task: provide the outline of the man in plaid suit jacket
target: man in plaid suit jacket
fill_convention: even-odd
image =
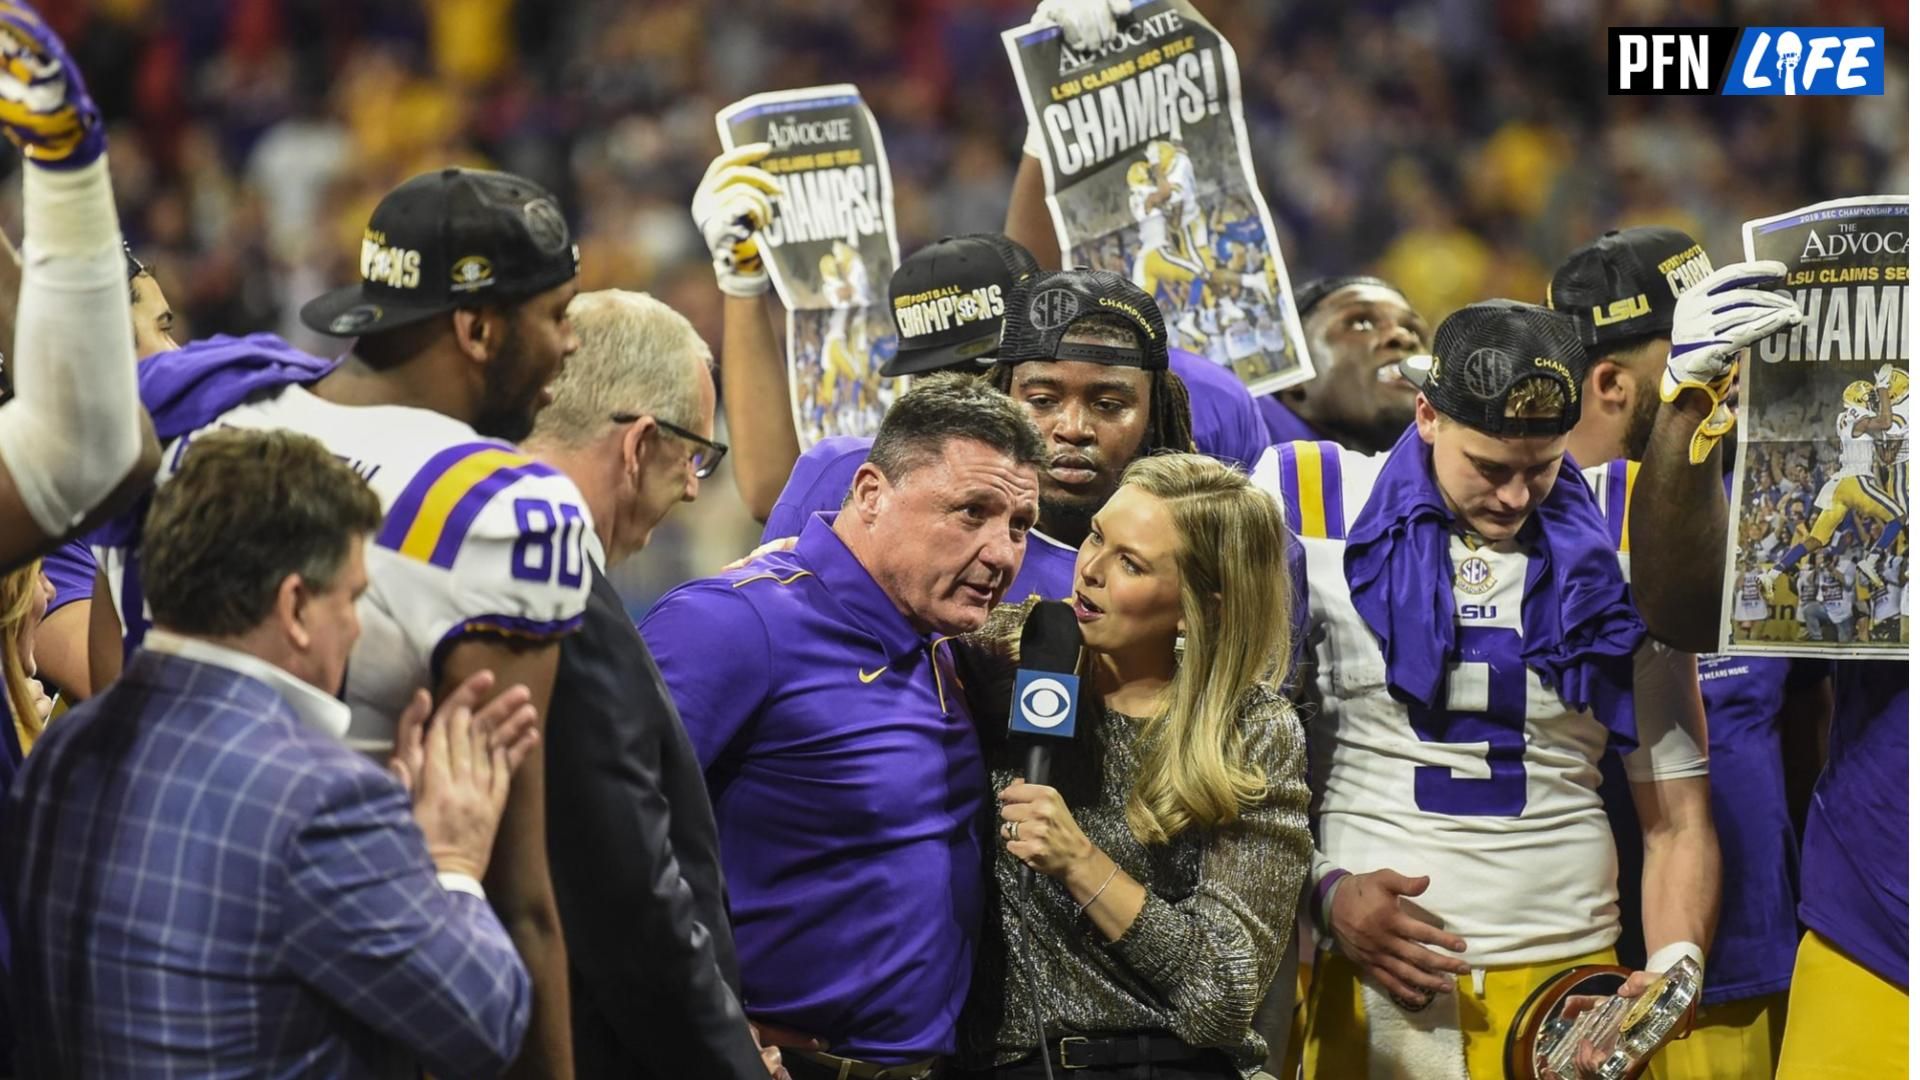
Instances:
[[[429,725],[424,692],[401,721],[394,777],[343,744],[349,710],[335,697],[358,627],[353,600],[365,588],[364,539],[381,524],[377,497],[317,442],[294,433],[224,431],[196,440],[178,477],[157,494],[141,554],[157,629],[114,686],[60,720],[36,746],[8,796],[0,830],[0,883],[14,933],[11,984],[22,1076],[413,1076],[421,1064],[442,1077],[495,1076],[514,1060],[529,1020],[530,978],[479,887],[513,769],[535,739],[525,689],[507,691],[474,716],[492,676],[477,676],[446,700]]]

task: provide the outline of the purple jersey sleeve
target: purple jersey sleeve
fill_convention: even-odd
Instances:
[[[810,516],[815,513],[836,511],[840,508],[851,485],[852,478],[869,453],[874,439],[867,436],[835,436],[821,440],[800,456],[767,519],[760,542],[798,536]]]
[[[46,610],[49,615],[73,602],[91,598],[95,582],[97,567],[90,549],[83,540],[71,540],[47,555],[43,562],[43,568],[54,589],[54,595]]]
[[[1261,454],[1272,441],[1253,397],[1242,383],[1229,371],[1194,353],[1173,348],[1170,352],[1170,368],[1187,386],[1191,411],[1194,442],[1200,452],[1237,465],[1249,473]]]

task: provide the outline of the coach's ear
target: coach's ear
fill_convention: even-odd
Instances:
[[[878,517],[885,500],[892,493],[893,487],[882,471],[870,462],[863,462],[855,474],[842,513],[856,513],[862,524],[870,528]]]

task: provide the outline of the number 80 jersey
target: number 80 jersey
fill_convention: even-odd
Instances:
[[[1313,811],[1318,843],[1315,877],[1336,866],[1358,873],[1384,868],[1432,880],[1416,902],[1469,944],[1465,960],[1475,967],[1551,962],[1607,948],[1618,936],[1616,848],[1598,792],[1600,758],[1608,749],[1608,732],[1590,711],[1571,709],[1522,659],[1522,606],[1528,559],[1523,545],[1475,543],[1457,533],[1449,539],[1456,640],[1440,709],[1408,704],[1389,696],[1382,645],[1352,604],[1344,563],[1347,533],[1388,457],[1357,454],[1330,443],[1298,442],[1270,450],[1255,470],[1253,481],[1279,499],[1307,554],[1308,640],[1314,680],[1306,689]],[[1706,772],[1704,752],[1680,753],[1659,725],[1675,718],[1645,706],[1661,665],[1672,665],[1673,698],[1690,698],[1699,747],[1705,744],[1691,657],[1644,646],[1634,661],[1639,748],[1628,757],[1628,775],[1645,780]]]
[[[158,483],[171,479],[195,436],[218,428],[287,429],[314,437],[355,470],[379,497],[385,521],[366,547],[369,585],[358,606],[362,634],[349,660],[344,697],[353,712],[347,742],[368,753],[383,753],[392,746],[394,722],[418,687],[436,691],[445,654],[461,638],[479,633],[529,641],[556,640],[579,627],[589,590],[588,549],[595,542],[583,499],[569,478],[502,441],[483,439],[466,423],[429,410],[403,406],[347,406],[325,401],[301,386],[289,385],[268,396],[239,405],[165,447]],[[96,538],[96,555],[107,576],[130,649],[144,633],[148,620],[131,545],[104,548]]]

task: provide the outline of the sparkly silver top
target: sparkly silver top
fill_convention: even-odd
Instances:
[[[975,1068],[1014,1061],[1036,1050],[1035,1010],[1049,1037],[1166,1029],[1193,1046],[1221,1048],[1248,1077],[1259,1069],[1268,1049],[1251,1022],[1277,972],[1293,923],[1310,856],[1304,734],[1292,707],[1275,689],[1255,687],[1240,707],[1247,755],[1270,779],[1267,797],[1224,828],[1187,830],[1165,846],[1145,847],[1130,832],[1124,808],[1149,743],[1141,721],[1084,701],[1075,749],[1054,755],[1052,780],[1085,835],[1149,893],[1139,916],[1118,941],[1107,942],[1059,880],[1038,874],[1023,900],[1019,866],[995,832],[988,844],[994,888],[988,898],[986,925],[958,1043],[962,1063]],[[1004,727],[1012,681],[1011,649],[1029,604],[999,608],[983,629],[961,641],[962,676],[985,743],[993,791],[1004,789],[1024,766],[1025,747],[1007,742]],[[997,808],[990,803],[983,830],[997,829]]]

